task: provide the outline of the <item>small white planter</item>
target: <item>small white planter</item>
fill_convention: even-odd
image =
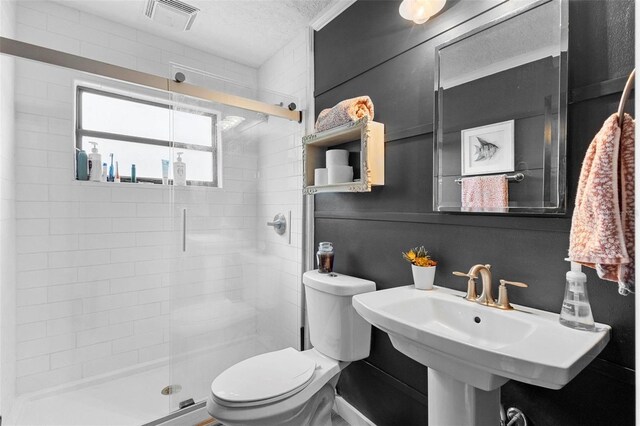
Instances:
[[[434,277],[435,279],[436,266],[426,267],[411,265],[413,274],[414,282],[416,289],[427,290],[433,289]]]

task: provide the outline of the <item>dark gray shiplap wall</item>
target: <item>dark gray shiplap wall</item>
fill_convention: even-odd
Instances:
[[[424,25],[416,26],[398,16],[399,1],[372,1],[360,0],[315,35],[315,105],[318,112],[346,98],[364,94],[371,96],[376,106],[376,120],[386,124],[386,185],[364,194],[323,194],[315,196],[315,241],[333,241],[336,248],[336,271],[374,280],[381,289],[412,283],[410,267],[400,257],[401,250],[424,243],[440,261],[436,279],[439,284],[464,291],[465,283],[450,276],[453,270],[465,270],[474,263],[492,263],[494,276],[527,282],[531,287],[510,291],[513,302],[558,313],[563,297],[570,217],[505,217],[437,214],[432,211],[432,144],[434,47],[517,7],[522,2],[449,0],[444,11]],[[634,425],[635,377],[634,299],[617,295],[617,285],[600,281],[593,272],[588,272],[589,288],[595,319],[613,326],[611,341],[596,361],[561,391],[552,391],[511,381],[503,387],[502,399],[506,406],[518,406],[529,416],[532,425]],[[581,98],[569,106],[567,163],[569,206],[573,203],[579,170],[586,148],[606,117],[616,110],[620,93],[584,96],[625,78],[634,66],[634,2],[630,0],[578,0],[569,2],[570,37],[569,42],[569,88]],[[385,333],[374,330],[370,358],[352,364],[343,372],[338,387],[339,393],[378,425],[415,425],[427,423],[427,369],[394,350]],[[621,80],[612,84],[620,89]]]

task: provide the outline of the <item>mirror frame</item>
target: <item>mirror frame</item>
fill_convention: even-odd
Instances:
[[[434,75],[434,98],[433,145],[433,210],[437,213],[487,214],[496,215],[542,215],[563,216],[566,212],[567,197],[566,154],[567,132],[568,94],[568,0],[534,0],[529,4],[482,25],[468,32],[437,46],[435,50]],[[504,212],[463,211],[460,207],[440,207],[441,183],[440,171],[442,168],[442,160],[439,148],[443,142],[443,133],[439,123],[443,99],[443,94],[440,84],[440,54],[441,50],[456,43],[545,4],[557,1],[560,15],[559,65],[558,128],[558,160],[557,164],[558,174],[554,182],[557,187],[556,205],[548,207],[510,207]]]

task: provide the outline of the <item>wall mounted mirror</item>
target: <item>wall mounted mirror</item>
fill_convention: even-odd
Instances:
[[[434,140],[434,211],[446,212],[521,214],[559,214],[565,212],[566,172],[567,57],[568,21],[567,5],[565,0],[544,0],[530,3],[518,10],[467,33],[436,48]]]

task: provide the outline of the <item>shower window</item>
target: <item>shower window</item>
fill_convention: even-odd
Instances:
[[[76,127],[76,147],[90,153],[92,146],[91,142],[97,142],[103,163],[110,163],[110,154],[114,154],[114,166],[117,160],[122,181],[130,180],[131,165],[135,163],[137,179],[144,182],[162,183],[162,160],[168,160],[172,163],[178,157],[174,154],[182,151],[182,159],[187,165],[187,178],[190,185],[218,186],[218,142],[217,131],[219,115],[212,111],[204,111],[173,104],[168,101],[142,99],[131,96],[78,86],[77,90]],[[172,179],[172,166],[168,177]]]

